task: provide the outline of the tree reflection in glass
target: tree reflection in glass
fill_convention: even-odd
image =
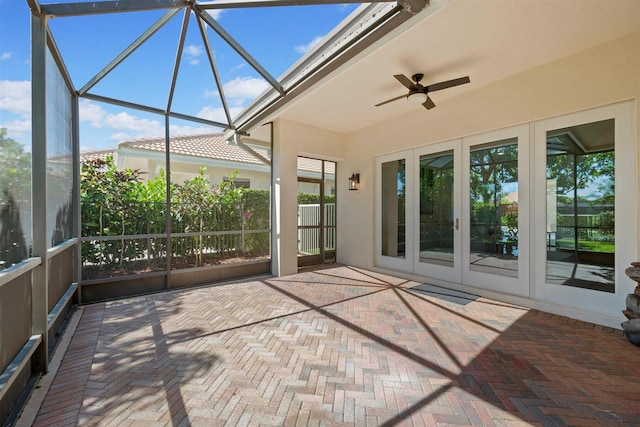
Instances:
[[[518,151],[517,138],[514,138],[473,147],[470,156],[470,270],[518,278]]]
[[[8,136],[6,129],[0,127],[0,270],[8,268],[24,260],[29,256],[30,236],[31,186],[31,159],[30,154],[22,143],[14,140]]]
[[[441,265],[454,267],[454,222],[453,204],[454,196],[454,179],[453,150],[447,152],[421,156],[420,163],[420,262]]]
[[[614,119],[547,132],[547,228],[547,259],[546,282],[614,293],[615,220],[614,199],[614,173],[615,169],[614,140]]]
[[[382,163],[382,210],[381,214],[382,238],[382,255],[387,256],[401,258],[405,258],[406,254],[405,229],[406,175],[406,168],[405,159]]]

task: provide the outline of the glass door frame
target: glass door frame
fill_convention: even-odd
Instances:
[[[529,270],[530,260],[529,202],[530,194],[529,188],[530,178],[530,125],[521,125],[488,132],[481,134],[463,138],[462,157],[462,171],[464,175],[462,181],[462,283],[467,285],[504,293],[527,297],[531,295]],[[471,152],[475,146],[506,140],[517,138],[518,145],[518,277],[511,277],[471,270],[470,266],[471,256],[470,233],[471,225],[470,180]]]
[[[530,126],[526,124],[502,129],[464,138],[433,144],[419,148],[381,156],[376,159],[376,214],[376,266],[408,272],[446,281],[508,294],[529,297],[532,293],[530,283],[530,257],[529,204],[530,138]],[[475,146],[514,138],[518,140],[519,211],[518,218],[518,237],[524,244],[519,248],[518,277],[514,278],[483,272],[473,271],[469,269],[470,253],[470,178],[469,174],[471,149]],[[454,233],[454,268],[421,262],[419,253],[420,243],[419,229],[420,207],[419,169],[420,157],[427,154],[435,154],[452,150],[454,154],[454,221],[458,219],[459,228]],[[402,258],[382,255],[382,164],[404,159],[406,170],[406,193],[408,197],[405,213],[406,235],[414,238],[406,240],[406,256]]]
[[[297,183],[301,182],[315,184],[319,185],[319,221],[317,225],[297,225],[297,231],[299,236],[300,230],[317,230],[318,238],[317,236],[319,253],[310,255],[298,255],[297,260],[299,267],[322,264],[326,263],[325,254],[325,245],[324,241],[325,233],[325,227],[324,208],[325,204],[324,199],[324,180],[311,178],[297,177]]]
[[[639,250],[638,237],[639,187],[638,179],[637,106],[634,99],[606,106],[523,124],[460,139],[384,155],[376,158],[375,224],[376,230],[376,266],[479,289],[517,296],[536,301],[537,308],[547,304],[565,307],[568,313],[585,310],[610,316],[619,316],[624,306],[625,295],[633,290],[633,284],[624,272],[631,262],[637,260]],[[565,128],[610,119],[615,120],[615,205],[615,293],[554,284],[546,282],[547,219],[546,204],[546,191],[547,131]],[[470,177],[471,149],[477,145],[510,139],[518,137],[518,278],[510,277],[470,270]],[[441,275],[434,266],[419,261],[419,183],[419,160],[421,155],[456,149],[456,144],[460,145],[463,175],[460,197],[455,197],[461,209],[460,251],[462,258],[462,276],[459,280],[455,273],[447,272]],[[406,240],[406,257],[382,256],[382,167],[384,163],[399,160],[406,161],[406,191],[407,197],[405,215],[406,233],[415,237]]]
[[[376,159],[376,209],[375,211],[377,216],[375,220],[376,228],[376,265],[382,267],[401,271],[412,272],[413,268],[414,238],[405,238],[405,257],[396,257],[383,255],[382,244],[382,215],[383,211],[382,202],[382,192],[383,188],[382,175],[382,164],[400,160],[405,160],[405,189],[406,199],[413,197],[415,183],[413,163],[414,154],[414,150],[408,150],[381,156]],[[404,211],[405,215],[404,221],[405,227],[405,236],[412,236],[415,234],[414,219],[414,211],[406,203]]]
[[[420,184],[414,185],[413,202],[413,214],[417,221],[418,232],[414,232],[414,244],[413,269],[414,273],[456,283],[462,283],[462,237],[460,220],[462,211],[461,201],[462,195],[461,175],[458,171],[462,170],[462,139],[457,139],[427,146],[414,150],[411,155],[415,158],[413,175],[418,182],[420,178],[420,160],[422,156],[448,152],[453,152],[454,181],[453,186],[453,219],[454,223],[453,240],[453,266],[438,265],[420,261]]]
[[[535,189],[534,198],[535,206],[544,211],[545,215],[536,215],[535,220],[535,260],[534,277],[532,281],[535,285],[534,299],[568,305],[611,315],[623,309],[625,296],[634,289],[624,271],[632,261],[636,261],[638,228],[637,223],[638,204],[636,163],[638,154],[634,118],[635,104],[631,101],[620,103],[535,122],[534,135],[534,156],[535,164],[534,183]],[[546,278],[547,244],[546,229],[546,194],[547,132],[558,129],[606,120],[615,119],[615,230],[615,292],[611,293],[569,286],[547,283]]]

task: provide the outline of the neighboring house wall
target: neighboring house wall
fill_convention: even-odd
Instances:
[[[217,184],[237,171],[237,178],[250,179],[252,189],[269,189],[270,183],[270,171],[269,166],[252,164],[234,163],[199,157],[173,154],[171,158],[171,178],[173,182],[181,183],[198,175],[201,165],[206,168],[205,172],[212,184]],[[166,162],[164,158],[164,153],[127,148],[118,150],[117,163],[119,169],[137,169],[141,171],[141,178],[145,181],[155,178],[162,170],[166,170]]]
[[[269,165],[252,163],[234,162],[217,158],[199,157],[173,153],[171,157],[170,172],[172,182],[182,183],[199,175],[201,166],[205,168],[204,172],[211,183],[216,185],[236,173],[236,179],[250,181],[250,188],[257,189],[269,189],[271,184],[271,171]],[[153,180],[162,170],[167,171],[165,152],[128,147],[125,142],[118,148],[116,156],[116,163],[119,170],[130,169],[140,171],[142,181]],[[299,170],[298,175],[306,178],[321,179],[323,175],[315,161],[308,164],[303,164]],[[326,193],[335,195],[336,187],[335,178],[330,175],[325,175]],[[315,193],[315,186],[302,184],[299,189],[304,192]]]

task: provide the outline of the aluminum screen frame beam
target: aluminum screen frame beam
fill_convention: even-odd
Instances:
[[[78,96],[135,109],[174,117],[214,126],[229,131],[245,134],[325,78],[410,18],[421,11],[429,4],[429,0],[225,0],[208,1],[190,0],[110,0],[40,5],[38,0],[26,0],[33,14],[44,18],[156,10],[163,9],[168,11],[78,91]],[[93,94],[87,92],[106,76],[183,9],[185,10],[184,22],[193,13],[200,29],[228,124],[172,112],[174,94],[185,37],[185,22],[181,33],[165,110]],[[306,59],[296,64],[277,80],[262,65],[209,14],[207,10],[274,7],[283,6],[328,5],[342,3],[369,3],[368,9],[385,3],[382,16],[374,14],[369,17],[363,13],[332,32],[328,40]],[[209,27],[256,71],[272,87],[256,99],[238,116],[232,119],[204,26]],[[349,32],[358,32],[355,36],[341,45],[336,40]],[[364,29],[355,30],[357,24]]]
[[[175,112],[167,112],[162,109],[112,98],[89,93],[82,94],[82,97],[87,99],[137,110],[164,116],[169,115],[167,116],[199,123],[224,129],[234,129],[234,127],[224,123]]]
[[[299,6],[325,5],[336,4],[345,4],[352,3],[356,4],[367,3],[373,3],[394,2],[397,0],[363,0],[308,0],[304,1],[296,0],[248,0],[242,1],[222,0],[212,2],[198,3],[198,8],[205,10],[226,9],[252,8],[265,7]]]
[[[167,112],[171,110],[176,85],[180,67],[181,60],[183,52],[186,35],[190,18],[190,9],[185,9],[181,30],[179,38],[178,47],[176,54],[170,86],[168,97],[166,110]]]
[[[41,5],[37,14],[42,13],[51,17],[63,17],[140,11],[189,7],[194,6],[202,10],[231,9],[269,7],[344,4],[349,4],[394,2],[397,0],[225,0],[209,2],[194,2],[194,0],[112,0],[110,1],[92,1],[73,3],[62,3]],[[404,2],[420,2],[425,0],[404,0]],[[30,2],[34,0],[26,0]]]
[[[172,9],[166,13],[157,21],[153,24],[132,43],[118,55],[104,68],[79,90],[79,94],[83,95],[94,86],[143,44],[174,17],[181,10],[177,9]]]
[[[405,9],[400,5],[398,5],[384,17],[380,18],[376,24],[330,56],[327,60],[320,62],[315,68],[299,79],[284,95],[268,101],[265,106],[259,107],[260,99],[254,102],[254,111],[250,105],[241,116],[237,118],[236,128],[238,133],[249,134],[252,129],[258,126],[278,111],[293,101],[333,72],[364,51],[387,34],[414,16],[415,15]],[[274,95],[267,92],[261,99],[265,100]]]
[[[46,172],[47,168],[47,136],[46,107],[47,102],[46,77],[47,22],[44,16],[31,15],[31,38],[32,42],[31,57],[32,89],[31,93],[32,115],[32,160],[31,164],[32,200],[32,206],[38,209],[32,209],[32,257],[40,257],[40,264],[32,270],[32,282],[31,286],[32,298],[31,316],[32,314],[31,334],[41,336],[41,340],[34,354],[34,367],[40,369],[44,373],[48,372],[49,354],[49,343],[47,326],[49,271],[47,259],[47,252],[49,243],[47,227],[47,216],[48,208],[47,187],[48,181]]]
[[[239,43],[220,25],[205,11],[201,10],[194,6],[193,10],[195,11],[197,16],[201,18],[205,22],[233,49],[276,90],[281,94],[284,95],[284,91],[277,79],[270,75],[264,67],[245,50],[243,46]]]
[[[220,78],[215,60],[214,53],[208,38],[204,21],[197,16],[195,16],[201,35],[204,44],[208,59],[215,82],[218,89],[219,95],[229,127],[231,128],[233,121],[231,116],[226,98],[224,94],[223,84]]]
[[[192,2],[188,0],[114,0],[110,1],[99,1],[72,3],[61,3],[40,5],[41,12],[49,17],[63,17],[102,14],[128,12],[163,9],[172,9],[186,7],[190,6]]]

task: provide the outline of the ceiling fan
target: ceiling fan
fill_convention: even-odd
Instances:
[[[421,72],[413,75],[411,79],[402,74],[394,75],[395,78],[404,86],[409,90],[409,94],[398,96],[375,105],[376,107],[404,98],[413,104],[421,104],[427,109],[431,109],[435,107],[434,103],[428,95],[428,93],[468,83],[470,83],[470,80],[468,76],[424,86],[420,82],[424,76]]]

